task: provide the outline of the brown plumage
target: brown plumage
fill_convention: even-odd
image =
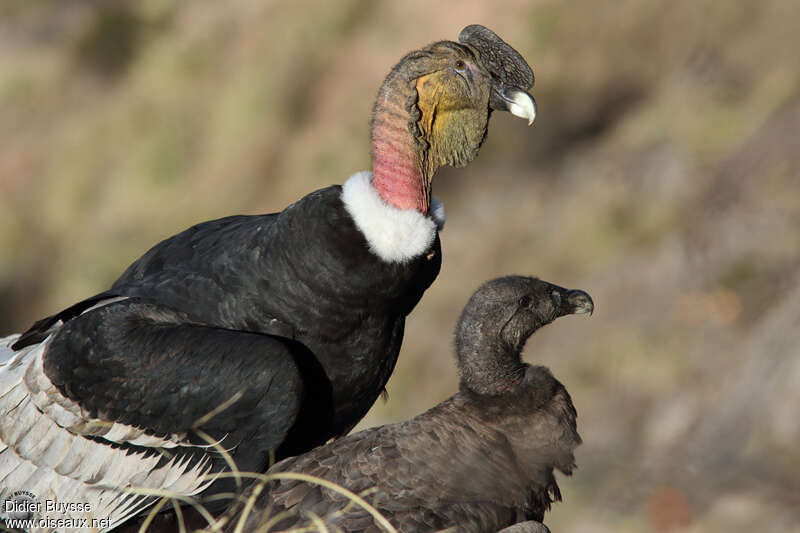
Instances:
[[[561,316],[593,311],[593,302],[586,292],[562,288],[534,278],[514,276],[493,280],[483,285],[472,297],[463,312],[456,331],[456,352],[461,379],[459,393],[423,414],[403,423],[369,429],[340,439],[305,454],[279,462],[267,474],[300,473],[325,479],[363,496],[401,532],[430,532],[452,527],[466,533],[494,533],[503,528],[524,521],[541,522],[551,502],[561,500],[553,469],[569,475],[574,467],[573,449],[581,442],[576,429],[576,413],[566,389],[543,367],[522,363],[521,351],[530,334]],[[269,532],[310,523],[312,515],[323,519],[331,530],[369,533],[383,531],[367,511],[330,489],[304,481],[281,479],[267,483],[249,514],[242,513],[252,491],[245,493],[224,516],[228,533],[234,531],[240,520],[244,520],[244,531],[254,531],[271,517],[287,513]],[[532,523],[511,531],[547,531]]]

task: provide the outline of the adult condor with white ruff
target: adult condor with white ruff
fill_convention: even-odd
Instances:
[[[349,430],[364,416],[384,387],[394,367],[403,338],[404,320],[439,273],[441,258],[438,230],[443,222],[443,208],[431,197],[431,181],[441,165],[464,166],[475,157],[486,135],[491,110],[508,110],[532,123],[536,104],[528,92],[534,81],[530,67],[516,51],[488,29],[474,24],[462,30],[458,42],[440,41],[408,54],[393,68],[379,90],[372,123],[373,171],[356,173],[343,184],[314,191],[279,213],[257,216],[235,216],[198,224],[156,245],[126,270],[110,289],[36,323],[27,333],[2,340],[0,366],[0,486],[29,490],[44,499],[92,502],[94,516],[110,516],[116,525],[140,508],[145,499],[111,493],[106,487],[146,486],[190,495],[205,490],[204,472],[225,467],[223,457],[204,448],[207,436],[228,450],[240,470],[263,471],[271,460],[301,453]],[[154,452],[168,447],[171,460]]]
[[[586,291],[566,289],[532,277],[509,276],[487,282],[472,295],[457,323],[455,345],[461,385],[456,395],[409,421],[360,431],[274,465],[267,473],[278,478],[251,486],[221,519],[225,532],[252,531],[321,530],[320,521],[331,531],[346,533],[379,533],[387,530],[380,521],[385,520],[400,532],[430,533],[447,530],[462,533],[494,533],[517,524],[510,532],[544,533],[543,517],[552,502],[561,499],[553,469],[569,475],[575,465],[573,451],[582,442],[576,430],[576,412],[566,388],[544,367],[525,364],[520,354],[528,338],[537,330],[561,316],[593,312],[594,304]],[[321,484],[326,482],[360,496],[380,514],[380,518],[342,492]]]

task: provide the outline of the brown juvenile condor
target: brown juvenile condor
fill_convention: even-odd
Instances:
[[[552,502],[562,498],[554,476],[554,468],[569,475],[574,467],[573,449],[582,442],[576,430],[576,411],[564,386],[544,367],[522,363],[521,352],[526,340],[539,328],[564,315],[593,312],[593,300],[583,291],[565,289],[535,278],[512,276],[486,282],[469,300],[458,323],[455,342],[460,381],[458,393],[425,413],[405,422],[364,430],[273,465],[268,474],[300,473],[321,478],[362,496],[399,531],[421,533],[447,530],[470,533],[533,533],[544,533],[543,517]],[[243,524],[243,531],[280,531],[301,526],[313,526],[313,519],[323,520],[329,530],[350,533],[377,533],[385,531],[369,512],[338,492],[312,482],[283,478],[251,486],[223,516],[226,533],[231,533]],[[272,528],[260,529],[272,519]]]

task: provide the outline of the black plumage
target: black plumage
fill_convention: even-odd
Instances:
[[[362,418],[383,389],[395,365],[402,341],[405,318],[438,274],[442,260],[438,230],[444,217],[430,195],[432,178],[441,165],[464,165],[474,158],[485,136],[491,109],[505,109],[532,121],[536,105],[527,93],[530,69],[516,51],[497,37],[490,44],[467,37],[460,43],[442,41],[407,55],[390,73],[379,92],[372,127],[373,173],[356,173],[342,186],[331,186],[312,193],[278,213],[256,216],[234,216],[202,223],[159,243],[129,267],[110,289],[40,321],[19,338],[6,339],[19,354],[0,354],[20,365],[39,361],[24,350],[39,354],[43,384],[58,391],[30,398],[42,412],[67,404],[73,431],[101,442],[107,435],[130,434],[122,425],[159,437],[201,461],[199,428],[227,449],[241,470],[264,471],[270,459],[301,453],[351,429]],[[20,459],[11,456],[15,443],[4,441],[0,424],[0,443],[12,451],[0,456],[0,482],[5,466],[21,476],[18,464],[38,465],[35,453]],[[491,50],[492,57],[506,57],[509,68],[497,73],[482,63]],[[144,437],[128,440],[119,443],[136,451],[154,445]],[[499,86],[515,95],[512,104],[490,97]],[[228,466],[218,454],[209,453],[215,470]],[[208,420],[203,416],[223,404],[227,408]],[[26,381],[8,373],[14,387]],[[114,479],[102,479],[104,485],[114,485]]]
[[[554,468],[569,475],[574,467],[573,449],[581,442],[576,429],[576,413],[565,387],[544,367],[524,364],[520,353],[528,337],[541,327],[564,315],[591,312],[594,304],[587,292],[565,289],[534,278],[512,276],[489,281],[472,296],[460,318],[456,333],[456,352],[461,380],[458,393],[425,413],[406,422],[364,430],[274,465],[267,474],[302,473],[326,480],[361,495],[400,531],[429,532],[452,528],[459,532],[492,533],[520,522],[513,531],[548,531],[540,522],[552,502],[560,500],[560,492],[554,476]],[[275,520],[270,532],[310,523],[312,515],[324,520],[331,529],[352,533],[384,531],[367,511],[337,492],[308,481],[281,478],[267,483],[258,497],[253,495],[263,487],[253,486],[224,516],[228,533],[244,522],[244,531],[253,531],[273,517],[289,516]]]

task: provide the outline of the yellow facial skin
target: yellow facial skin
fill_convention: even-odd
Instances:
[[[446,165],[457,167],[465,166],[476,156],[485,136],[488,123],[488,103],[490,86],[489,75],[466,53],[459,53],[447,48],[447,54],[439,61],[436,70],[416,79],[418,98],[417,106],[422,114],[418,124],[428,145],[424,164],[427,176],[431,177],[439,167]]]

